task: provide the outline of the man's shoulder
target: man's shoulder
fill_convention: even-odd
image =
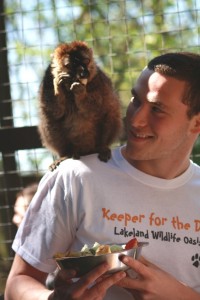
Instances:
[[[52,171],[52,169],[47,171],[43,178],[43,180],[52,181],[58,181],[63,179],[61,178],[69,178],[86,176],[88,174],[97,174],[97,173],[101,175],[109,172],[114,166],[117,167],[116,164],[116,156],[114,159],[114,157],[117,150],[116,148],[112,150],[112,154],[110,159],[106,162],[100,160],[97,153],[83,156],[80,157],[80,159],[67,158],[62,160]]]
[[[118,153],[120,148],[121,147],[115,147],[117,148],[113,148],[111,152],[111,158],[106,162],[100,160],[98,156],[98,153],[82,156],[78,159],[68,158],[62,159],[55,169],[55,171],[57,170],[61,170],[63,171],[69,169],[67,170],[79,169],[81,168],[86,169],[91,167],[94,168],[100,168],[107,165],[112,164],[112,161],[115,156],[115,160],[116,158],[116,153]]]
[[[60,168],[65,170],[66,168],[73,169],[79,168],[82,167],[84,168],[85,167],[88,165],[96,163],[97,165],[99,162],[98,156],[95,152],[95,154],[85,155],[86,156],[81,156],[80,159],[67,158],[61,162],[59,166]]]
[[[55,173],[55,176],[63,175],[67,175],[78,174],[84,173],[90,170],[95,170],[99,168],[101,168],[101,164],[104,164],[104,162],[101,162],[98,157],[98,154],[91,154],[89,155],[80,157],[80,159],[67,158],[63,160],[59,164],[55,169],[49,172],[54,176]]]

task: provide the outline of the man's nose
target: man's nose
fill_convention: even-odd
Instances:
[[[136,109],[132,116],[131,122],[132,126],[137,127],[145,127],[147,125],[148,117],[148,107],[146,105],[142,105]]]

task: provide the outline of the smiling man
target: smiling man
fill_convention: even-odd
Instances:
[[[184,96],[187,89],[187,82],[176,78],[167,76],[161,73],[155,72],[146,68],[142,73],[132,91],[132,96],[127,112],[127,131],[128,137],[127,145],[123,150],[123,154],[127,160],[140,170],[146,172],[151,175],[168,179],[176,177],[186,170],[189,165],[189,157],[194,143],[197,137],[195,133],[198,133],[199,127],[199,116],[195,116],[194,120],[186,119],[188,108],[180,99],[184,99]],[[179,158],[182,162],[177,161],[177,153],[179,153]],[[194,124],[198,126],[193,128]],[[165,73],[167,72],[165,67]]]
[[[190,160],[192,148],[200,133],[200,56],[192,53],[170,53],[154,58],[142,72],[132,90],[132,97],[127,110],[126,122],[127,144],[112,150],[112,158],[106,163],[100,162],[96,154],[85,156],[79,160],[67,159],[53,172],[47,173],[41,181],[37,192],[19,229],[13,244],[13,248],[16,254],[6,287],[6,300],[65,300],[98,300],[102,299],[109,300],[145,300],[200,300],[200,242],[199,238],[200,210],[200,168]],[[60,271],[57,276],[54,291],[49,291],[44,287],[47,274],[55,270],[56,264],[53,258],[54,253],[70,250],[80,250],[84,244],[92,245],[96,240],[101,244],[126,243],[129,239],[135,237],[140,241],[146,241],[150,244],[142,249],[142,257],[138,260],[125,256],[120,259],[135,272],[118,272],[109,276],[102,276],[109,268],[108,264],[102,265],[75,281],[70,280],[76,276],[76,270]]]

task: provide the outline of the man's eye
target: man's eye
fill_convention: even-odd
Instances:
[[[162,113],[163,112],[161,108],[157,106],[152,106],[152,111],[155,112]]]

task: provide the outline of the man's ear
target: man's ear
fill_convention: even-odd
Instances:
[[[193,123],[191,130],[191,132],[196,134],[200,133],[200,113],[199,113],[193,117],[193,120],[192,125]]]

